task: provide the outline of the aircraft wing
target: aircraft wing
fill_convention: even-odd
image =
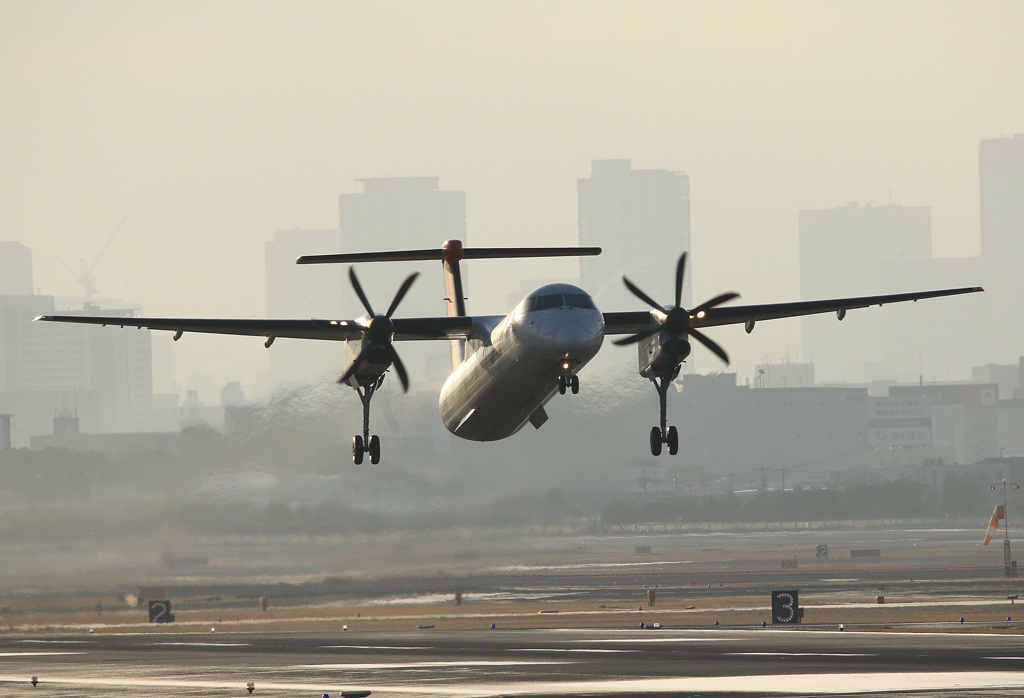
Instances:
[[[748,329],[757,321],[835,312],[842,319],[847,310],[887,304],[979,292],[984,291],[980,286],[963,288],[895,294],[772,304],[753,305],[719,306],[708,309],[698,317],[691,317],[690,326],[697,328],[736,324],[748,324]],[[626,334],[640,331],[654,325],[655,318],[650,311],[633,312],[613,312],[604,314],[606,334]]]
[[[213,319],[191,318],[151,318],[116,316],[43,315],[34,319],[41,321],[104,325],[174,331],[177,338],[187,332],[265,337],[270,342],[277,338],[292,338],[337,341],[359,338],[364,330],[360,320],[290,319]],[[395,340],[468,339],[479,337],[501,319],[488,316],[468,317],[394,318]]]

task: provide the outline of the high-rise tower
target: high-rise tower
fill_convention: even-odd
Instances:
[[[991,335],[988,341],[989,361],[1000,363],[1015,363],[1024,353],[1024,331],[1019,320],[1024,314],[1024,134],[1017,134],[1011,137],[983,140],[979,143],[980,226],[982,259],[987,271],[985,283]]]
[[[863,205],[851,203],[834,209],[799,211],[799,224],[801,298],[807,300],[837,297],[873,295],[882,292],[882,264],[893,260],[923,260],[931,258],[931,229],[930,208],[921,206],[881,205]],[[877,313],[864,312],[846,317],[841,333],[834,327],[835,317],[815,316],[802,319],[803,360],[815,363],[817,379],[828,381],[841,380],[858,381],[863,379],[865,364],[883,365],[881,318]]]
[[[690,249],[690,216],[689,179],[686,173],[667,170],[634,170],[629,159],[593,160],[590,178],[578,180],[578,224],[580,245],[603,247],[602,255],[580,258],[581,285],[592,294],[601,310],[635,310],[640,302],[624,288],[621,279],[623,273],[659,302],[672,303],[674,294],[675,261],[680,253]],[[688,307],[692,300],[692,262],[684,284],[683,305]]]

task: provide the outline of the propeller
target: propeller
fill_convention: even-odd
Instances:
[[[350,281],[363,306],[371,317],[364,330],[364,345],[360,352],[338,382],[345,383],[370,359],[375,363],[388,363],[393,365],[403,388],[403,392],[407,392],[409,383],[407,372],[393,345],[394,325],[391,318],[400,303],[420,273],[415,271],[406,278],[395,295],[387,310],[383,315],[375,313],[360,283],[353,267],[349,267]]]
[[[659,304],[626,277],[623,277],[624,284],[638,298],[663,315],[664,319],[654,326],[613,342],[617,345],[633,344],[659,333],[665,333],[669,336],[668,348],[670,363],[673,367],[678,365],[688,352],[681,349],[688,336],[692,336],[728,365],[729,357],[722,347],[705,335],[690,325],[690,319],[709,309],[739,297],[739,293],[729,292],[721,294],[688,311],[681,306],[687,253],[683,252],[677,263],[674,305],[667,309]]]

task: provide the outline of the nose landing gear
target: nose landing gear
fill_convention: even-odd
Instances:
[[[572,394],[578,394],[580,382],[577,375],[566,376],[564,375],[560,375],[558,381],[559,393],[563,395],[566,393],[567,389],[571,390]]]

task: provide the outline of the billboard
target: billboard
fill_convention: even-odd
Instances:
[[[875,448],[932,446],[932,410],[931,399],[927,397],[887,397],[868,400],[868,428],[869,446]]]

